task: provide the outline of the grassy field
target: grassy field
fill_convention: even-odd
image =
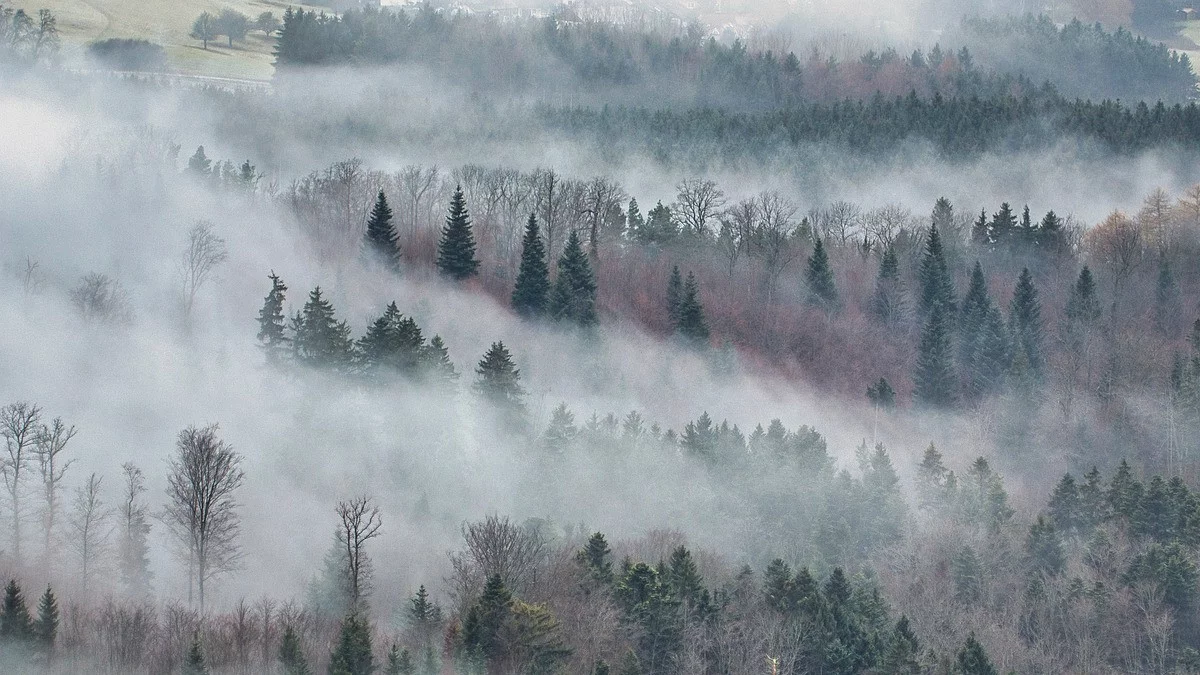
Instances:
[[[192,22],[202,12],[218,13],[223,9],[233,9],[254,18],[264,11],[270,11],[280,18],[287,6],[302,5],[274,0],[229,0],[222,2],[211,0],[8,0],[6,4],[32,12],[42,8],[50,9],[56,16],[63,41],[64,53],[68,56],[79,54],[92,41],[108,38],[143,38],[164,46],[171,70],[182,74],[266,80],[272,76],[274,40],[263,35],[261,31],[253,30],[242,43],[235,42],[232,49],[222,40],[209,43],[206,51],[199,42],[189,37]]]

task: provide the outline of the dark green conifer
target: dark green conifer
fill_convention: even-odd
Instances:
[[[690,271],[683,287],[683,293],[678,310],[678,322],[676,326],[677,333],[685,343],[695,347],[707,346],[710,336],[699,294],[698,285],[694,275]]]
[[[20,644],[27,643],[33,635],[32,621],[20,587],[15,580],[11,580],[5,587],[3,603],[0,607],[0,642],[10,644]]]
[[[821,238],[817,237],[815,241],[813,251],[808,261],[805,278],[807,285],[809,302],[829,312],[835,311],[839,305],[839,299],[828,257]]]
[[[57,600],[49,585],[38,603],[38,616],[32,627],[32,632],[37,644],[37,649],[49,660],[53,659],[56,638],[60,621],[60,615]]]
[[[338,640],[331,655],[329,667],[329,675],[371,675],[375,668],[371,643],[371,630],[367,619],[352,612],[342,620]]]
[[[1072,286],[1066,309],[1066,315],[1070,324],[1075,327],[1085,328],[1095,325],[1101,317],[1101,308],[1096,292],[1096,285],[1089,267],[1085,265],[1081,271],[1077,280]]]
[[[393,644],[387,655],[387,663],[384,670],[385,675],[415,675],[415,666],[411,654],[407,648],[402,650],[394,643]]]
[[[280,647],[278,659],[284,675],[311,675],[311,670],[302,651],[299,638],[292,625],[288,624],[285,628]]]
[[[597,532],[592,534],[587,543],[576,555],[576,560],[586,568],[592,579],[600,585],[607,586],[613,582],[613,572],[611,558],[611,551],[602,533]]]
[[[277,363],[282,359],[288,340],[285,334],[285,325],[284,304],[287,287],[281,279],[272,271],[269,275],[272,285],[271,289],[265,299],[263,307],[260,311],[258,318],[259,330],[257,338],[267,357],[268,363]]]
[[[953,557],[951,561],[951,568],[955,589],[955,599],[964,605],[972,606],[982,598],[983,568],[982,563],[973,548],[969,546],[963,546]]]
[[[884,251],[881,261],[871,306],[871,314],[882,323],[887,324],[901,318],[905,315],[907,307],[904,297],[904,289],[899,268],[898,257],[891,246]]]
[[[1007,250],[1015,244],[1019,233],[1017,225],[1017,220],[1009,203],[1003,203],[999,212],[993,215],[990,231],[990,242],[993,247],[999,250]]]
[[[914,376],[915,389],[914,394],[917,402],[926,407],[944,407],[952,405],[955,401],[956,381],[951,355],[950,323],[946,306],[939,302],[934,304],[921,336]]]
[[[524,318],[541,318],[547,313],[551,286],[545,247],[541,237],[536,216],[532,213],[528,220],[523,241],[522,254],[517,278],[511,300],[513,309]]]
[[[332,303],[323,298],[319,285],[311,292],[297,323],[293,343],[296,359],[303,364],[320,368],[343,369],[349,367],[354,355],[354,347],[349,326],[343,321],[337,321]]]
[[[460,185],[454,192],[438,248],[437,265],[439,272],[445,276],[456,281],[461,281],[477,275],[479,262],[476,258],[476,244],[471,227],[471,221]]]
[[[668,317],[672,331],[677,331],[679,323],[680,308],[683,297],[683,279],[679,268],[676,264],[672,269],[668,282],[666,294],[666,304]]]
[[[982,209],[979,218],[974,221],[972,226],[971,235],[972,243],[977,247],[981,249],[987,249],[991,247],[991,237],[988,219],[986,213],[986,209]]]
[[[366,247],[369,254],[391,271],[398,272],[400,268],[400,253],[397,233],[393,224],[393,213],[387,202],[385,194],[381,189],[367,222],[366,231]]]
[[[958,653],[954,671],[954,675],[999,675],[995,669],[982,646],[977,640],[973,631],[968,637],[963,646]]]
[[[868,400],[876,407],[883,410],[891,410],[896,407],[895,390],[885,378],[881,378],[878,382],[868,388],[867,393]]]
[[[571,231],[558,264],[558,273],[551,295],[549,310],[551,316],[554,320],[586,328],[594,326],[598,321],[595,305],[596,297],[596,285],[588,258],[584,252],[577,231]]]
[[[1155,295],[1154,314],[1154,327],[1164,338],[1171,339],[1177,338],[1181,328],[1180,319],[1183,311],[1180,290],[1176,282],[1168,260],[1165,256],[1160,259]]]
[[[1041,573],[1051,576],[1057,576],[1064,571],[1066,563],[1066,556],[1061,542],[1053,524],[1042,516],[1038,516],[1036,520],[1031,527],[1026,542],[1026,550],[1029,569],[1036,573]]]
[[[939,231],[935,223],[930,229],[919,271],[921,312],[929,315],[937,305],[943,306],[947,319],[952,320],[957,311],[954,288]]]
[[[429,342],[422,352],[422,362],[427,376],[432,380],[445,386],[452,386],[457,380],[459,375],[450,359],[447,348],[440,335],[435,335]]]
[[[474,387],[477,394],[500,410],[515,417],[523,417],[525,409],[524,402],[525,391],[520,384],[520,371],[516,368],[511,354],[501,341],[492,344],[476,369],[477,379]]]
[[[186,654],[181,669],[181,675],[206,675],[209,673],[203,652],[199,633],[197,632],[194,637]]]
[[[884,649],[882,660],[882,672],[892,675],[919,675],[922,671],[920,660],[920,643],[912,631],[907,617],[902,615],[888,637]]]
[[[1035,378],[1039,376],[1044,367],[1043,352],[1044,330],[1042,322],[1040,301],[1029,270],[1025,267],[1020,276],[1010,305],[1009,320],[1009,327],[1013,342],[1013,351],[1023,353],[1031,373]]]
[[[1049,211],[1039,224],[1035,238],[1037,249],[1045,255],[1057,256],[1066,252],[1068,246],[1062,220],[1053,211]]]

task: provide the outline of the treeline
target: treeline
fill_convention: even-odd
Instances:
[[[34,63],[56,56],[61,45],[56,16],[47,9],[39,9],[36,16],[32,16],[23,9],[15,9],[6,3],[0,3],[0,59],[14,63]]]

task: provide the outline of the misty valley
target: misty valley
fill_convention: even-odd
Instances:
[[[1200,24],[1188,0],[860,3],[717,0],[377,2],[0,0],[0,672],[335,675],[678,675],[1200,673],[1200,92],[1194,67]]]

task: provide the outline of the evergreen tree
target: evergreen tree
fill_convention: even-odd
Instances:
[[[880,409],[887,410],[893,410],[896,406],[895,391],[886,379],[881,378],[878,382],[868,388],[867,393],[868,400],[874,406]]]
[[[381,189],[368,219],[366,229],[366,239],[367,249],[374,258],[382,263],[391,271],[398,272],[400,268],[400,254],[398,240],[398,235],[392,222],[393,218],[393,213],[387,202],[385,194]]]
[[[1079,534],[1082,528],[1083,520],[1079,490],[1074,478],[1068,472],[1059,482],[1053,492],[1047,508],[1049,520],[1056,530],[1064,534]]]
[[[445,386],[452,386],[457,380],[459,375],[450,359],[447,348],[440,335],[435,335],[429,342],[422,352],[422,361],[427,377]]]
[[[1003,203],[999,212],[993,215],[990,231],[990,243],[996,250],[1006,250],[1011,248],[1017,240],[1018,234],[1017,221],[1011,207],[1008,203]]]
[[[301,648],[300,641],[292,625],[288,624],[285,629],[280,646],[278,658],[284,675],[311,675],[311,670]]]
[[[919,659],[921,654],[920,649],[920,643],[912,631],[907,617],[902,614],[887,640],[882,659],[882,672],[892,675],[920,675],[922,669]]]
[[[610,675],[610,669],[607,663],[602,659],[598,659],[595,663],[592,671],[592,675]]]
[[[205,154],[204,146],[200,145],[195,152],[188,160],[188,171],[194,175],[207,177],[211,172],[212,161]]]
[[[677,265],[672,268],[668,283],[666,295],[666,304],[669,321],[673,332],[678,330],[680,315],[680,309],[683,298],[683,278]]]
[[[471,607],[463,628],[463,641],[467,650],[488,662],[499,659],[503,656],[506,646],[503,639],[503,631],[510,618],[514,601],[510,592],[505,585],[499,574],[493,574],[488,579],[479,600]]]
[[[959,319],[958,344],[958,364],[967,379],[967,391],[973,395],[978,394],[981,388],[977,382],[975,358],[986,318],[992,307],[992,303],[988,293],[986,282],[980,263],[976,261],[972,273],[967,292],[963,299]]]
[[[526,392],[520,385],[520,371],[516,368],[510,353],[501,341],[492,344],[476,369],[477,378],[474,390],[485,400],[512,417],[512,421],[522,418],[525,412],[524,399]]]
[[[531,319],[544,317],[547,312],[551,287],[545,247],[541,237],[536,216],[531,213],[526,227],[519,270],[511,301],[514,310],[523,317]]]
[[[5,587],[3,603],[0,607],[0,643],[12,645],[18,645],[26,643],[33,635],[33,627],[31,618],[20,587],[15,580],[11,580]]]
[[[441,622],[441,608],[435,603],[430,600],[425,586],[421,585],[416,593],[410,600],[410,605],[408,611],[409,622],[417,634],[427,641],[435,635]]]
[[[919,277],[921,288],[921,311],[925,314],[931,314],[936,306],[942,306],[947,320],[951,320],[957,311],[954,288],[939,231],[935,223],[930,229],[919,271]]]
[[[968,637],[963,646],[958,653],[954,671],[954,675],[999,675],[995,669],[982,646],[977,640],[973,631]]]
[[[703,307],[699,298],[698,284],[693,274],[689,272],[683,288],[683,296],[678,308],[678,321],[676,328],[678,335],[688,344],[695,347],[707,346],[710,338],[710,333],[704,315]]]
[[[626,219],[628,232],[635,238],[639,238],[645,227],[645,221],[636,199],[631,198],[628,206]]]
[[[38,650],[49,660],[53,658],[56,638],[60,621],[60,615],[57,600],[49,585],[38,603],[38,616],[32,627],[32,634],[36,641]]]
[[[981,249],[985,249],[990,248],[991,236],[986,210],[982,210],[978,219],[973,222],[971,234],[972,243],[977,247]]]
[[[818,306],[829,312],[835,311],[839,304],[838,294],[836,288],[828,257],[821,239],[817,237],[814,244],[814,249],[808,261],[805,277],[808,289],[808,298],[810,303]]]
[[[371,644],[371,630],[367,619],[352,612],[343,619],[337,643],[331,655],[329,667],[329,675],[371,675],[374,669],[373,654]]]
[[[438,248],[437,265],[439,272],[451,279],[461,281],[477,275],[479,262],[475,257],[476,245],[472,231],[470,218],[460,185],[454,192]]]
[[[194,637],[187,652],[181,668],[181,675],[207,675],[209,672],[202,649],[199,633],[197,632]]]
[[[1025,267],[1020,276],[1010,306],[1009,321],[1014,351],[1023,354],[1032,375],[1039,376],[1043,368],[1043,350],[1044,330],[1041,317],[1041,306],[1029,270]]]
[[[1057,256],[1066,252],[1068,245],[1062,221],[1054,212],[1050,210],[1042,220],[1037,229],[1035,239],[1037,250],[1046,255]]]
[[[297,323],[293,343],[296,359],[303,364],[316,367],[343,370],[348,368],[354,357],[354,345],[351,339],[351,330],[345,322],[336,320],[334,309],[331,303],[323,298],[319,285],[311,292]]]
[[[904,317],[907,308],[904,297],[904,288],[900,273],[898,258],[893,247],[889,247],[884,251],[881,261],[871,306],[872,315],[882,323],[887,324]]]
[[[416,670],[411,654],[407,648],[402,650],[395,644],[393,644],[387,656],[387,663],[384,671],[385,675],[415,675]]]
[[[982,597],[983,571],[982,563],[973,548],[969,546],[963,546],[953,557],[951,561],[951,568],[955,589],[955,600],[967,606],[974,606]]]
[[[1042,516],[1038,516],[1036,520],[1030,529],[1026,542],[1027,558],[1030,570],[1036,573],[1043,573],[1050,576],[1057,576],[1064,571],[1066,563],[1066,557],[1060,540],[1053,524]]]
[[[584,252],[577,231],[571,231],[558,265],[558,273],[551,296],[549,309],[551,317],[557,321],[571,323],[584,328],[594,326],[598,321],[595,305],[596,295],[596,285],[587,256]]]
[[[914,378],[915,388],[914,394],[917,401],[924,406],[933,407],[944,407],[952,405],[955,401],[956,380],[951,357],[951,340],[950,323],[946,306],[939,302],[934,304],[921,336]]]
[[[1095,325],[1101,317],[1101,307],[1096,292],[1096,285],[1089,267],[1085,265],[1081,271],[1077,280],[1071,289],[1065,311],[1069,324],[1075,327],[1090,327]]]
[[[641,667],[640,662],[636,654],[632,650],[628,650],[622,659],[621,666],[618,675],[643,675],[643,671]]]
[[[396,365],[394,355],[397,344],[397,331],[402,315],[394,301],[386,307],[384,314],[369,326],[363,337],[359,339],[357,346],[360,368],[368,378],[378,378],[384,370]]]
[[[285,332],[285,326],[284,303],[287,287],[281,279],[272,271],[269,275],[272,285],[271,289],[265,299],[263,307],[260,311],[258,318],[259,330],[257,338],[267,357],[268,363],[277,363],[281,360],[288,341]]]
[[[602,533],[598,532],[592,534],[587,543],[576,555],[576,560],[585,567],[592,579],[600,585],[605,586],[610,585],[613,581],[613,572],[611,559],[611,551]]]
[[[1160,260],[1159,271],[1156,288],[1154,310],[1154,327],[1162,336],[1168,339],[1173,339],[1178,336],[1180,329],[1180,319],[1183,310],[1179,286],[1176,282],[1168,261],[1164,255]]]

